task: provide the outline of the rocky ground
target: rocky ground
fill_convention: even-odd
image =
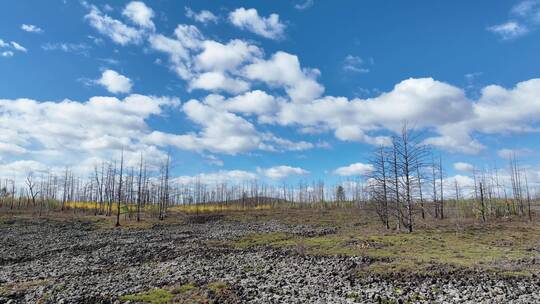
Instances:
[[[363,257],[327,257],[303,255],[296,251],[264,247],[240,249],[219,245],[219,241],[235,239],[252,233],[271,232],[285,232],[311,236],[332,233],[331,229],[323,229],[306,226],[290,226],[271,221],[263,223],[232,222],[216,218],[207,218],[182,224],[155,225],[151,228],[129,229],[102,229],[91,222],[17,219],[0,222],[0,303],[116,303],[146,301],[152,303],[178,302],[183,303],[412,303],[420,302],[453,303],[540,303],[540,279],[536,276],[525,278],[497,277],[489,273],[441,268],[437,277],[413,275],[380,276],[367,274],[359,275],[361,269],[373,261]]]

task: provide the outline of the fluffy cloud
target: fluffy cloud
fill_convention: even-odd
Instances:
[[[233,113],[229,112],[222,108],[214,106],[213,101],[208,103],[195,100],[190,100],[184,104],[182,108],[187,117],[193,122],[203,129],[197,133],[190,133],[181,135],[171,134],[155,131],[145,137],[144,141],[150,144],[154,144],[160,146],[174,146],[181,149],[201,152],[206,151],[215,153],[236,154],[256,150],[276,151],[305,150],[313,147],[312,144],[305,142],[293,142],[275,136],[270,133],[261,133],[257,131],[254,125],[242,117]]]
[[[279,139],[271,134],[259,132],[248,116],[256,116],[258,124],[286,126],[296,128],[303,133],[332,132],[338,140],[363,142],[374,145],[388,145],[392,134],[400,131],[402,123],[406,121],[417,130],[423,130],[427,136],[425,143],[447,150],[463,153],[477,153],[486,147],[477,139],[479,134],[493,134],[535,131],[540,115],[540,108],[535,96],[540,95],[540,80],[534,79],[518,83],[515,88],[509,89],[494,85],[483,87],[479,98],[469,99],[461,88],[430,78],[410,78],[397,83],[392,90],[367,99],[329,96],[323,96],[324,88],[317,80],[320,74],[319,70],[302,67],[297,56],[282,51],[266,56],[261,48],[242,40],[236,39],[225,42],[207,39],[194,25],[177,25],[172,37],[157,33],[147,33],[150,49],[169,55],[170,68],[186,81],[188,90],[203,90],[213,92],[201,102],[194,101],[183,106],[188,118],[200,127],[200,131],[179,135],[154,133],[153,140],[174,142],[176,146],[192,150],[234,154],[258,149],[273,150],[301,149],[310,145],[301,142],[289,144],[285,139]],[[245,15],[260,17],[251,10],[238,9],[229,16],[240,23],[246,22]],[[214,123],[218,126],[226,122],[246,126],[245,130],[214,127],[209,124]],[[352,70],[362,68],[360,58],[351,57],[346,60]],[[201,121],[195,113],[200,111],[213,114]]]
[[[235,153],[240,152],[244,152],[258,148],[261,144],[261,140],[254,126],[246,120],[234,114],[216,109],[194,100],[192,100],[183,105],[183,109],[189,119],[203,127],[203,131],[197,136],[192,136],[194,142],[197,142],[211,151],[216,152]]]
[[[462,89],[430,78],[404,80],[396,85],[393,90],[368,99],[349,99],[342,97],[324,97],[305,103],[279,103],[279,109],[270,117],[266,117],[264,122],[303,127],[315,127],[334,131],[336,137],[342,140],[360,141],[376,145],[388,143],[388,137],[379,134],[383,131],[399,132],[402,123],[407,120],[413,128],[428,130],[436,134],[426,139],[426,143],[453,151],[467,153],[477,153],[485,147],[474,137],[474,133],[496,134],[514,132],[528,132],[538,130],[535,126],[540,120],[540,105],[536,98],[540,93],[540,79],[533,79],[519,83],[512,90],[493,85],[483,88],[480,97],[476,100],[469,100]]]
[[[309,174],[309,171],[303,169],[298,167],[284,166],[277,166],[265,169],[258,168],[257,171],[267,177],[271,179],[278,180],[286,178],[292,175],[305,175]]]
[[[525,0],[516,4],[510,11],[512,18],[504,23],[488,27],[487,30],[497,35],[504,40],[512,40],[523,36],[537,29],[540,22],[540,1],[536,0]]]
[[[192,52],[200,49],[204,37],[195,26],[185,25],[178,25],[174,33],[176,38],[172,38],[159,34],[154,34],[149,37],[149,42],[152,49],[168,54],[171,64],[171,68],[181,79],[188,80],[192,78],[193,74]]]
[[[471,172],[474,170],[474,166],[471,164],[463,162],[457,162],[453,164],[454,169],[460,171],[467,172]]]
[[[256,46],[239,39],[234,39],[226,43],[205,39],[195,26],[179,25],[175,31],[175,39],[158,34],[150,36],[149,41],[153,49],[168,54],[171,62],[171,68],[183,79],[187,81],[189,89],[199,89],[216,92],[220,91],[232,94],[238,94],[249,90],[253,82],[261,82],[273,88],[283,88],[294,102],[308,102],[320,96],[324,91],[324,87],[315,80],[320,74],[319,70],[302,68],[297,56],[283,52],[277,52],[268,60],[263,59],[263,52]]]
[[[218,172],[212,173],[203,173],[193,176],[181,176],[173,180],[182,184],[192,184],[199,183],[209,185],[213,185],[223,183],[231,183],[235,184],[253,180],[256,180],[258,176],[255,173],[241,170],[231,170],[227,171],[223,170]]]
[[[146,6],[143,2],[139,1],[132,1],[127,4],[122,13],[125,16],[131,20],[132,22],[141,27],[151,29],[155,29],[155,26],[152,20],[154,13],[152,9]]]
[[[255,59],[261,56],[262,52],[258,47],[241,40],[235,39],[226,44],[224,44],[211,40],[207,40],[201,43],[202,52],[196,56],[195,60],[196,68],[203,71],[234,71],[241,65],[247,62],[251,62]]]
[[[359,163],[355,163],[348,166],[340,167],[335,170],[334,169],[334,174],[342,176],[360,176],[365,175],[373,171],[374,169],[372,165],[370,164]]]
[[[186,17],[187,17],[196,21],[204,24],[213,23],[217,23],[219,19],[218,17],[211,12],[207,10],[202,10],[198,13],[194,12],[191,8],[187,7],[185,7]]]
[[[525,148],[517,149],[512,149],[504,148],[506,149],[501,149],[497,151],[497,155],[502,158],[506,159],[519,158],[530,154],[534,152],[533,151],[529,149]]]
[[[300,151],[307,150],[311,149],[315,147],[315,145],[309,142],[302,141],[296,142],[282,138],[276,136],[270,133],[266,133],[261,137],[269,143],[265,146],[267,150],[274,151]]]
[[[530,122],[538,122],[538,115],[540,115],[540,104],[537,97],[540,92],[540,79],[532,79],[518,83],[513,89],[506,89],[500,86],[494,85],[487,86],[482,89],[480,98],[474,105],[474,110],[476,117],[471,123],[472,127],[486,133],[511,132],[522,132],[535,131]]]
[[[259,15],[256,9],[251,9],[239,8],[229,14],[229,19],[231,23],[237,27],[254,33],[269,39],[278,39],[283,37],[286,26],[280,22],[278,14],[272,14],[266,18]]]
[[[454,176],[445,178],[443,180],[443,189],[445,196],[450,198],[454,198],[456,194],[456,185],[459,192],[460,198],[469,198],[474,196],[474,191],[475,183],[474,179],[469,176],[459,174]]]
[[[159,98],[141,95],[131,95],[122,100],[112,97],[93,97],[83,103],[67,100],[60,102],[38,102],[30,99],[0,100],[0,105],[3,127],[7,130],[11,130],[25,138],[28,136],[53,149],[55,143],[59,142],[69,144],[67,136],[79,139],[90,139],[89,135],[117,135],[135,133],[146,129],[145,119],[152,115],[159,115],[162,111],[162,107],[177,104],[178,100],[167,98]],[[73,147],[79,147],[81,142],[77,142]]]
[[[27,32],[34,33],[43,33],[44,31],[40,28],[34,25],[30,24],[22,24],[21,27],[22,30]]]
[[[267,93],[260,90],[253,90],[255,91],[248,92],[242,95],[239,95],[229,99],[224,103],[225,108],[230,111],[235,112],[250,114],[252,113],[261,115],[274,112],[277,107],[277,102],[275,98]]]
[[[0,172],[2,172],[2,177],[7,178],[11,178],[16,180],[19,179],[18,184],[22,184],[21,180],[30,174],[42,173],[46,173],[50,168],[44,164],[40,162],[32,160],[19,160],[4,164],[0,164]]]
[[[96,81],[99,84],[106,88],[110,92],[114,94],[121,93],[130,93],[132,86],[132,81],[128,77],[124,76],[113,70],[105,70],[102,74],[101,78]]]
[[[27,151],[28,150],[16,144],[12,143],[4,142],[0,142],[0,151],[1,153],[17,155],[26,153]]]
[[[247,114],[254,114],[261,115],[270,114],[277,110],[278,102],[274,96],[270,95],[263,91],[259,90],[255,90],[227,99],[220,95],[211,94],[205,98],[205,103],[217,108],[221,108],[231,112]]]
[[[178,25],[172,37],[155,32],[155,27],[152,22],[153,10],[140,1],[132,1],[124,8],[123,15],[138,27],[132,27],[105,14],[96,6],[83,2],[90,12],[84,18],[98,31],[120,45],[139,44],[147,40],[151,49],[168,55],[171,69],[182,79],[187,82],[189,90],[202,90],[214,92],[223,92],[235,95],[246,92],[255,84],[262,83],[274,89],[283,88],[294,102],[308,102],[324,93],[324,87],[315,80],[321,72],[315,69],[302,68],[297,56],[279,51],[266,61],[263,51],[259,47],[239,39],[233,39],[225,43],[205,38],[196,26],[182,24]],[[280,23],[277,14],[266,18],[259,17],[255,10],[239,9],[231,13],[231,17],[237,24],[262,31],[268,35],[281,35],[284,26]],[[208,13],[197,15],[188,8],[186,13],[193,18],[212,19]],[[61,46],[54,49],[67,49]],[[258,21],[267,25],[258,25]],[[251,18],[254,11],[256,18]]]
[[[236,94],[244,92],[248,90],[250,86],[249,83],[240,79],[236,78],[227,77],[224,73],[220,72],[206,72],[199,75],[190,83],[189,88],[192,89],[201,89],[209,91],[217,91],[222,90],[229,93]]]
[[[436,126],[442,126],[449,123],[458,122],[470,116],[471,108],[471,103],[466,99],[462,90],[432,79],[410,79],[397,84],[392,91],[370,99],[357,99],[349,100],[343,97],[325,97],[305,103],[282,103],[280,109],[273,118],[273,122],[283,125],[299,125],[303,127],[325,127],[335,132],[336,137],[342,140],[361,141],[373,144],[388,144],[388,138],[384,136],[373,136],[369,134],[375,131],[388,129],[398,132],[401,127],[402,122],[406,120],[414,123],[417,128]]]
[[[252,124],[240,117],[231,113],[215,109],[195,100],[191,100],[183,105],[183,110],[191,121],[202,127],[202,131],[196,134],[192,133],[183,135],[170,134],[154,131],[145,138],[146,142],[163,146],[171,145],[181,149],[201,152],[208,151],[218,153],[235,154],[250,151],[260,148],[262,143],[259,135]]]
[[[300,103],[309,102],[320,96],[324,91],[324,87],[317,82],[316,77],[321,73],[315,69],[301,69],[298,57],[285,52],[278,51],[268,60],[259,60],[245,67],[244,72],[247,78],[264,82],[271,86],[283,86],[293,102]]]
[[[122,100],[111,97],[93,97],[84,103],[68,100],[58,102],[40,102],[28,99],[0,100],[0,127],[3,131],[0,137],[0,147],[8,158],[17,155],[33,161],[42,161],[51,167],[78,164],[82,164],[88,159],[104,159],[108,160],[112,157],[117,157],[121,148],[126,150],[126,159],[137,162],[139,151],[145,151],[150,164],[163,160],[167,155],[154,146],[143,143],[139,140],[151,131],[145,122],[150,116],[161,115],[164,107],[178,105],[178,100],[169,98],[162,98],[140,95],[131,95]],[[86,167],[91,168],[91,164],[86,162]]]
[[[139,29],[131,27],[118,20],[114,19],[103,13],[96,7],[92,5],[90,8],[90,12],[84,17],[90,24],[93,27],[100,33],[109,37],[113,41],[121,45],[136,44],[140,44],[142,41],[144,32]]]

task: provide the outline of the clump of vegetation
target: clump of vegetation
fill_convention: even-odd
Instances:
[[[178,287],[173,290],[173,293],[187,293],[196,290],[197,288],[194,284],[190,283],[186,283],[188,284],[184,284]]]
[[[207,285],[208,288],[215,293],[219,293],[228,288],[228,284],[224,282],[218,281],[219,282],[214,282]]]
[[[374,262],[361,271],[365,273],[387,275],[387,274],[404,273],[432,276],[437,274],[441,265],[453,268],[479,268],[509,276],[525,276],[537,272],[540,268],[518,263],[521,260],[535,257],[535,252],[529,249],[540,240],[538,236],[539,227],[527,227],[527,231],[522,231],[522,227],[517,222],[513,228],[510,224],[503,227],[496,226],[479,228],[475,227],[465,228],[457,234],[450,226],[443,229],[424,229],[411,233],[383,232],[362,228],[346,226],[334,234],[312,237],[305,237],[300,235],[277,232],[251,234],[235,240],[223,241],[222,245],[240,249],[270,246],[295,251],[300,254],[322,255],[363,256],[372,258]]]
[[[180,303],[198,303],[202,304],[211,303],[235,303],[239,302],[236,294],[228,283],[221,281],[217,281],[201,285],[197,285],[193,283],[188,283],[177,286],[170,286],[161,288],[153,289],[149,291],[119,297],[121,301],[126,301],[153,304]]]
[[[164,289],[154,289],[150,291],[145,293],[140,293],[129,295],[120,296],[120,300],[125,301],[140,302],[152,304],[165,304],[170,302],[174,297],[174,296],[171,292]]]

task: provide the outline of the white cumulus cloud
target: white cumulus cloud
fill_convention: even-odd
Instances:
[[[271,179],[278,180],[286,178],[292,175],[306,175],[310,172],[306,170],[298,167],[294,167],[283,165],[281,166],[277,166],[265,169],[257,168],[258,172]]]
[[[219,17],[207,10],[202,10],[198,13],[194,11],[190,8],[189,7],[185,7],[185,11],[186,17],[187,17],[196,21],[204,24],[213,23],[217,23],[219,19]]]
[[[122,13],[122,14],[128,18],[134,23],[144,28],[152,29],[156,28],[152,20],[154,16],[154,12],[152,9],[145,5],[145,3],[140,1],[132,1],[127,4]]]
[[[336,168],[338,169],[334,170],[334,174],[342,176],[360,176],[365,175],[373,171],[374,169],[372,165],[370,164],[358,163],[354,163],[352,164],[347,166]]]
[[[229,14],[229,19],[231,23],[237,27],[254,33],[269,39],[279,39],[283,37],[286,26],[279,19],[279,14],[272,14],[267,17],[259,16],[259,15],[256,9],[246,9],[242,7],[237,9]]]
[[[453,164],[454,169],[460,171],[467,172],[471,172],[474,170],[474,166],[472,164],[463,162],[457,162]]]
[[[108,69],[103,72],[101,78],[96,81],[99,84],[106,88],[110,92],[114,94],[121,93],[130,93],[132,86],[132,82],[128,77],[124,76],[113,70]]]

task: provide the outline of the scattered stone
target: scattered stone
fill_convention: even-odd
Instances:
[[[270,221],[261,223],[228,222],[218,217],[207,217],[189,221],[184,225],[156,225],[150,229],[97,229],[88,221],[61,222],[43,219],[33,220],[16,220],[0,224],[0,303],[132,303],[138,299],[149,299],[153,296],[173,299],[181,303],[194,303],[199,299],[205,303],[469,303],[540,303],[540,280],[537,276],[520,278],[500,278],[484,272],[440,268],[436,278],[411,274],[399,274],[383,277],[372,274],[358,276],[356,272],[374,261],[365,257],[331,257],[300,254],[296,251],[264,247],[247,249],[237,249],[210,245],[212,240],[222,241],[240,238],[250,234],[280,232],[312,237],[335,233],[334,229],[303,226],[289,226]],[[358,243],[367,248],[381,245],[377,243]]]

